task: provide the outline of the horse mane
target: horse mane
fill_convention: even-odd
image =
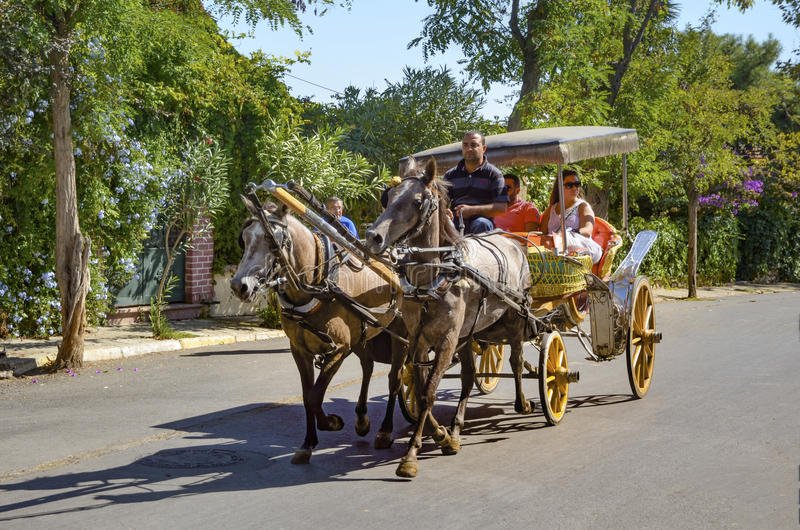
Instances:
[[[442,179],[434,177],[432,181],[432,187],[439,200],[439,205],[438,212],[440,229],[444,237],[445,242],[455,246],[460,246],[464,238],[455,227],[453,222],[447,213],[450,208],[449,188],[450,184]]]

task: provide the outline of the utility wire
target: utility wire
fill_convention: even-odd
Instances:
[[[293,78],[325,90],[327,90],[338,95],[342,94],[338,91],[316,83],[306,80],[288,73],[284,73],[283,75]]]

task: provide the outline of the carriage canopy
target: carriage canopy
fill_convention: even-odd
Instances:
[[[564,126],[525,130],[486,136],[487,156],[492,164],[499,166],[516,165],[568,164],[591,158],[596,158],[636,151],[639,147],[637,130],[603,126]],[[445,171],[459,162],[462,158],[461,141],[418,152],[411,156],[419,160],[433,156],[440,171]],[[407,159],[400,160],[401,168]]]

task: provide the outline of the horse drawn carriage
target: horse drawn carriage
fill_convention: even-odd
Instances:
[[[297,343],[330,345],[326,353],[311,353],[321,373],[307,409],[307,438],[294,461],[307,462],[316,440],[315,419],[320,429],[341,428],[341,418],[323,415],[320,404],[328,381],[348,350],[383,336],[382,348],[390,353],[389,406],[375,446],[391,444],[391,412],[397,395],[404,416],[418,424],[396,474],[406,477],[417,476],[417,454],[426,422],[433,426],[433,438],[446,455],[458,452],[468,397],[474,384],[483,393],[491,392],[501,377],[515,378],[515,411],[529,414],[534,409],[522,390],[523,378],[537,378],[542,411],[549,425],[559,424],[566,410],[570,384],[579,380],[579,373],[570,371],[562,332],[576,335],[594,361],[608,360],[626,353],[629,383],[634,396],[642,398],[650,388],[656,343],[662,338],[655,328],[653,296],[648,280],[636,273],[657,235],[652,231],[639,232],[618,268],[611,274],[612,261],[622,239],[606,221],[597,220],[594,237],[604,249],[604,257],[594,268],[589,257],[560,253],[546,245],[546,236],[536,233],[513,234],[497,232],[462,238],[447,217],[447,194],[437,176],[438,168],[449,168],[461,158],[460,144],[454,143],[418,153],[401,161],[401,183],[390,191],[387,208],[367,232],[365,241],[355,240],[307,193],[295,184],[279,185],[269,180],[249,190],[251,210],[262,230],[250,243],[265,239],[267,248],[250,255],[271,263],[252,275],[251,292],[260,281],[283,289],[290,283],[299,294],[294,302],[282,297],[282,308],[292,316],[283,322],[308,320],[297,308],[325,298],[343,304],[352,317],[348,341],[336,340],[328,323],[324,330],[304,330]],[[607,127],[556,127],[486,136],[487,155],[496,166],[555,164],[563,211],[563,166],[587,159],[615,155],[622,155],[623,235],[627,235],[627,154],[639,148],[636,130]],[[257,204],[257,189],[264,189],[318,230],[317,239],[328,238],[374,272],[373,282],[384,296],[369,301],[365,291],[354,294],[323,280],[322,258],[302,272],[307,278],[320,274],[320,281],[304,280],[293,269],[286,221]],[[455,417],[449,429],[439,424],[431,413],[438,384],[456,360],[461,366],[461,392]],[[304,393],[312,387],[307,363],[293,342],[292,349],[302,374]],[[523,342],[531,340],[540,352],[536,367],[523,358]],[[506,348],[510,349],[511,374],[501,373]],[[234,288],[241,297],[242,274],[237,273]],[[361,398],[356,411],[362,419],[366,411]],[[591,333],[580,326],[588,314]],[[317,254],[325,254],[326,243],[317,243]],[[326,293],[315,293],[323,283]],[[399,318],[403,325],[390,328]]]

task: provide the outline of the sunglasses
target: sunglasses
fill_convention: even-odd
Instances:
[[[564,183],[564,187],[568,189],[576,188],[580,188],[581,186],[581,182],[579,181],[574,181],[572,182]]]

